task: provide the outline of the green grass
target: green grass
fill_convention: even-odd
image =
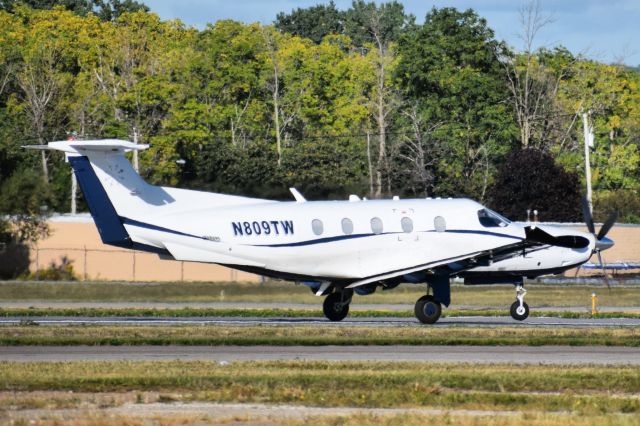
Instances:
[[[459,365],[423,363],[333,362],[242,362],[225,365],[209,362],[119,362],[30,363],[27,369],[22,363],[0,362],[0,391],[59,391],[92,392],[152,391],[169,393],[171,400],[190,401],[284,403],[328,407],[426,407],[450,409],[564,411],[586,414],[640,413],[640,370],[635,367],[603,367],[483,365]]]
[[[0,317],[12,318],[57,317],[135,317],[158,318],[162,317],[193,318],[218,317],[273,318],[299,318],[324,317],[322,309],[252,308],[194,308],[186,307],[184,308],[4,308],[0,308]],[[532,310],[529,316],[536,317],[579,318],[640,318],[640,312],[604,312],[593,315],[589,312],[559,311],[538,311]],[[414,318],[413,306],[407,306],[407,310],[363,309],[352,308],[349,313],[350,318]],[[489,317],[508,316],[507,309],[501,310],[488,309],[484,310],[472,309],[444,309],[442,317],[478,316]]]
[[[637,425],[638,423],[634,415],[614,413],[606,415],[599,415],[580,413],[557,413],[531,412],[527,411],[504,415],[469,413],[448,412],[441,414],[417,414],[409,413],[401,414],[379,415],[363,413],[346,416],[336,416],[314,417],[302,420],[293,419],[279,423],[285,426],[298,426],[312,424],[318,426],[395,426],[399,425],[408,426],[440,425],[473,426],[512,426],[533,425],[556,426],[616,426]],[[226,421],[219,424],[227,424]],[[265,424],[271,424],[267,420]],[[254,424],[248,421],[249,425]]]
[[[546,327],[427,327],[423,326],[391,327],[325,327],[292,325],[234,326],[223,325],[203,326],[97,326],[93,325],[59,326],[25,326],[0,326],[0,345],[215,345],[305,345],[309,346],[328,345],[527,345],[531,346],[550,345],[563,345],[584,346],[595,345],[640,347],[640,328],[568,328]]]
[[[283,282],[269,281],[264,284],[236,283],[135,283],[113,282],[82,282],[60,283],[8,281],[0,283],[0,301],[56,301],[79,302],[201,302],[248,302],[320,304],[321,298],[315,297],[306,286]],[[531,307],[551,307],[582,306],[587,310],[591,304],[591,293],[597,292],[600,306],[640,306],[640,286],[613,286],[610,292],[603,286],[529,284],[526,300]],[[493,307],[498,308],[508,307],[516,297],[511,285],[479,286],[465,286],[455,283],[452,287],[452,298],[453,306]],[[388,303],[400,303],[412,306],[424,292],[424,286],[404,285],[390,291],[380,291],[368,296],[354,296],[354,307],[359,303],[383,304]]]

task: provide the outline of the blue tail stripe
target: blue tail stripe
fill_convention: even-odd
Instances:
[[[131,239],[118,216],[116,211],[92,167],[89,160],[86,156],[78,156],[76,157],[69,157],[69,161],[73,169],[103,243],[120,247],[129,248],[133,247]]]

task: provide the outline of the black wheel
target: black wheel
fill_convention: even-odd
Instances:
[[[511,305],[510,312],[510,314],[514,320],[522,321],[525,320],[529,315],[529,308],[527,304],[528,303],[523,302],[523,306],[521,307],[520,308],[520,303],[517,301]]]
[[[441,315],[442,309],[440,302],[435,301],[432,295],[425,295],[416,302],[414,311],[417,318],[421,323],[426,324],[433,324],[438,321]]]
[[[334,321],[340,321],[344,319],[348,314],[349,310],[349,299],[343,301],[343,295],[339,292],[335,292],[328,295],[325,299],[323,303],[323,310],[324,314],[329,320]]]

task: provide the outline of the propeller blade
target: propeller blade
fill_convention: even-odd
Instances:
[[[585,221],[585,223],[590,233],[595,234],[595,228],[592,215],[586,197],[582,197],[582,207],[583,217]]]
[[[610,292],[611,288],[609,278],[607,273],[605,267],[601,254],[600,250],[596,251],[599,262],[602,269],[606,285]]]
[[[601,240],[602,238],[606,236],[606,235],[615,223],[618,217],[618,212],[614,211],[608,218],[605,223],[604,223],[597,236],[597,240]]]

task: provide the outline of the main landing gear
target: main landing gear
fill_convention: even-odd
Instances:
[[[416,317],[421,323],[426,324],[433,324],[438,321],[441,315],[442,310],[441,303],[435,300],[433,296],[428,294],[423,296],[417,301],[415,305],[414,312]]]
[[[325,317],[332,321],[341,321],[348,315],[349,309],[349,305],[352,299],[353,294],[353,290],[349,289],[343,289],[341,290],[337,290],[327,295],[323,303],[323,310]]]
[[[516,286],[516,300],[511,306],[510,310],[510,314],[514,320],[522,321],[525,320],[529,315],[529,306],[524,302],[524,298],[526,291],[521,284]]]

